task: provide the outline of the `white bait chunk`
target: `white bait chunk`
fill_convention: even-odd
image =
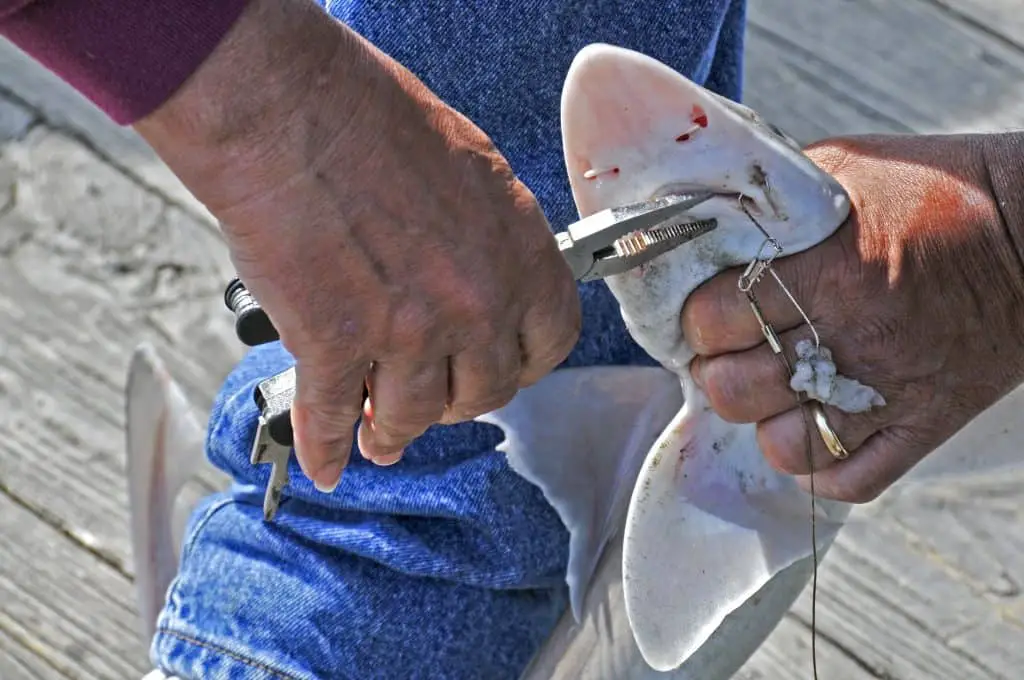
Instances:
[[[790,383],[791,389],[798,392],[805,392],[811,398],[836,407],[848,413],[859,413],[867,411],[874,407],[884,406],[886,402],[878,391],[857,381],[837,374],[837,370],[830,350],[823,346],[816,346],[812,340],[805,339],[797,342],[795,349],[797,357]]]

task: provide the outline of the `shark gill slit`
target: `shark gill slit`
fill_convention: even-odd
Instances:
[[[608,167],[609,168],[598,169],[590,168],[582,174],[585,179],[592,180],[597,178],[602,175],[609,174],[618,175],[620,172],[620,168],[616,166]]]

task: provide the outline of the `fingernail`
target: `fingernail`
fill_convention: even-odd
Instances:
[[[702,373],[702,363],[698,358],[691,361],[690,368],[691,376],[697,386],[698,387],[703,390],[705,386]]]
[[[386,454],[372,458],[372,462],[376,465],[384,467],[393,465],[400,461],[403,455],[404,451],[400,451],[396,453]]]
[[[333,492],[339,484],[343,466],[342,462],[331,462],[320,468],[313,479],[314,486],[319,492],[327,494]]]
[[[695,350],[703,348],[703,335],[700,325],[692,325],[688,328],[684,327],[683,332],[684,340]]]
[[[372,460],[372,456],[367,452],[371,451],[372,443],[369,439],[369,435],[367,432],[367,428],[365,425],[361,425],[358,430],[357,435],[357,449],[364,460]]]

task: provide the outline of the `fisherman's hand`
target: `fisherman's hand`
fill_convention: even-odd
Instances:
[[[441,101],[407,71],[306,0],[257,0],[215,53],[171,101],[137,128],[181,179],[221,222],[239,275],[280,330],[283,345],[296,357],[298,386],[293,413],[299,463],[319,488],[333,489],[348,458],[356,421],[363,414],[357,440],[363,454],[384,465],[397,461],[404,446],[434,423],[465,421],[506,404],[519,388],[539,380],[565,358],[579,336],[579,300],[571,273],[534,198],[481,130]],[[364,380],[370,388],[372,406],[361,403]]]
[[[820,332],[822,345],[832,350],[838,373],[877,389],[888,403],[854,415],[825,405],[826,417],[851,456],[839,462],[828,452],[814,424],[810,424],[816,494],[857,503],[872,500],[923,458],[1024,380],[1024,274],[1021,253],[1024,213],[1018,193],[1024,173],[1021,135],[866,137],[827,140],[808,149],[809,156],[848,190],[852,201],[852,215],[837,233],[813,249],[776,261],[775,268]],[[720,415],[733,422],[757,422],[758,441],[765,456],[777,469],[800,476],[802,487],[809,489],[805,421],[781,363],[769,349],[744,295],[736,289],[738,272],[732,270],[709,281],[689,298],[681,317],[686,336],[699,355],[690,368]],[[811,337],[806,325],[770,278],[756,289],[767,320],[778,330],[791,362],[796,340]]]

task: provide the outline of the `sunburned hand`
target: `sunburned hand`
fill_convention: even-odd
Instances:
[[[847,188],[854,206],[850,218],[832,237],[813,249],[776,261],[775,268],[820,333],[822,345],[832,350],[838,373],[877,389],[886,404],[857,414],[824,406],[826,418],[851,456],[836,461],[812,423],[810,436],[817,494],[854,503],[870,501],[1024,378],[1024,277],[1020,256],[1021,212],[999,190],[1009,188],[1008,167],[997,162],[1008,144],[1020,145],[1019,136],[979,136],[869,137],[827,140],[807,150],[812,159]],[[690,297],[681,316],[685,335],[699,355],[690,369],[721,417],[734,422],[756,422],[761,449],[775,468],[797,475],[808,489],[805,421],[780,361],[772,355],[745,297],[737,288],[737,272],[729,271],[711,280]],[[781,291],[769,280],[756,290],[766,318],[778,330],[791,363],[797,341],[810,336],[810,331]],[[1018,154],[1016,176],[1023,177]]]
[[[404,446],[431,425],[466,420],[506,404],[520,387],[536,382],[568,355],[578,336],[581,316],[575,283],[535,200],[482,131],[437,98],[418,79],[306,0],[257,0],[206,64],[171,102],[137,127],[180,178],[221,221],[239,275],[267,311],[297,362],[297,395],[293,411],[298,457],[304,471],[321,489],[333,489],[350,452],[354,423],[363,416],[357,439],[363,454],[384,465],[397,461]],[[362,404],[363,382],[369,386],[370,403]]]

